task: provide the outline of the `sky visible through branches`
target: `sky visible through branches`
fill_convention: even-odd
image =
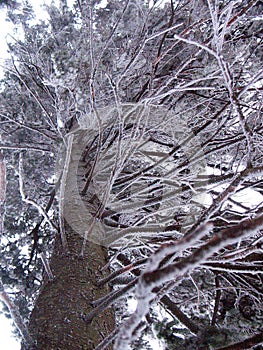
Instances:
[[[0,59],[0,78],[2,78],[4,73],[4,61],[9,57],[7,49],[6,41],[12,41],[12,36],[19,37],[19,28],[17,32],[14,27],[10,22],[6,21],[6,9],[2,8],[0,11],[0,24],[1,22],[0,41],[1,50]],[[13,332],[12,321],[6,318],[5,314],[0,314],[0,346],[2,349],[15,350],[20,350],[20,342],[14,337]],[[36,16],[36,22],[40,18],[47,18],[46,12],[44,12],[41,5],[45,3],[41,0],[35,0],[31,2],[34,9]],[[47,4],[50,2],[46,1],[44,2]]]

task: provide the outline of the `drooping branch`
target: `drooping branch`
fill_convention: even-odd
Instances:
[[[227,229],[223,230],[215,235],[206,243],[194,251],[192,254],[178,262],[157,270],[153,270],[144,274],[142,278],[148,289],[156,285],[156,283],[162,283],[169,280],[178,273],[182,275],[188,271],[189,267],[192,271],[196,266],[199,266],[204,262],[214,253],[218,251],[223,247],[227,245],[235,242],[239,239],[243,237],[248,236],[257,232],[262,227],[263,223],[263,214],[255,218],[245,220],[238,225],[232,227]]]
[[[198,266],[208,258],[223,247],[227,245],[235,242],[242,237],[250,235],[254,233],[262,227],[263,223],[263,214],[253,219],[248,219],[233,227],[223,230],[212,237],[209,241],[193,252],[193,253],[177,262],[161,268],[145,272],[141,277],[137,289],[137,295],[138,305],[135,312],[125,323],[120,332],[115,344],[115,349],[119,349],[122,348],[124,350],[129,349],[129,344],[132,339],[134,331],[141,320],[148,312],[150,305],[154,298],[153,289],[158,286],[173,279],[179,281],[181,277]],[[153,255],[153,261],[155,260]],[[156,268],[156,263],[154,267]]]

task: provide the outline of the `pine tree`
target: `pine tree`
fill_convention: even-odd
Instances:
[[[262,77],[260,17],[262,2],[250,1],[239,2],[200,0],[158,3],[140,0],[124,1],[76,1],[72,9],[62,0],[57,5],[46,6],[50,21],[32,25],[33,11],[28,2],[9,12],[9,19],[23,30],[24,37],[9,44],[10,59],[6,64],[6,74],[1,83],[0,105],[1,133],[1,194],[1,227],[2,231],[0,292],[22,336],[22,349],[77,349],[112,349],[142,349],[150,348],[149,339],[158,335],[171,349],[237,349],[262,343],[262,199],[246,204],[241,195],[248,191],[259,198],[262,193],[262,134],[261,111]],[[138,306],[132,316],[127,309],[128,297],[137,298]],[[14,288],[14,297],[8,298],[7,288]]]

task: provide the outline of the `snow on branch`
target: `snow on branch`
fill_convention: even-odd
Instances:
[[[49,279],[51,282],[54,278],[54,276],[51,270],[50,265],[44,253],[42,251],[40,254],[40,258],[44,267],[45,271],[46,272]]]
[[[220,207],[220,205],[224,202],[231,196],[235,194],[238,189],[239,186],[248,178],[262,174],[263,170],[263,167],[257,167],[253,168],[247,168],[234,177],[234,178],[223,192],[219,194],[217,198],[216,197],[210,207],[206,209],[206,210],[195,224],[190,230],[187,234],[188,234],[195,229],[206,222],[207,222],[210,217],[217,212]]]
[[[72,152],[72,148],[74,137],[74,135],[70,134],[72,135],[69,135],[66,152],[66,156],[62,174],[60,187],[59,198],[59,223],[60,235],[63,248],[67,251],[68,247],[65,231],[64,222],[64,201],[66,185],[66,182],[68,174],[70,161]]]
[[[140,322],[147,314],[151,304],[155,297],[153,289],[172,280],[174,285],[180,278],[202,264],[217,251],[229,244],[235,243],[241,238],[255,234],[263,225],[263,214],[255,218],[244,220],[238,225],[222,230],[212,237],[209,241],[198,248],[191,254],[177,262],[171,264],[167,266],[150,271],[146,271],[139,280],[136,291],[138,304],[135,312],[124,324],[120,331],[117,339],[115,343],[115,349],[129,350],[130,349],[129,345],[133,338],[136,329]],[[152,260],[154,262],[154,254]]]
[[[29,199],[27,195],[25,194],[24,185],[24,180],[23,161],[23,157],[21,152],[19,155],[19,187],[22,200],[26,203],[32,205],[38,210],[39,214],[43,216],[46,220],[52,229],[57,229],[56,225],[52,222],[46,212],[42,207],[42,206],[38,204],[35,200]]]

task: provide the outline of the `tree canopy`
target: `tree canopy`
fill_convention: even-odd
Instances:
[[[0,103],[0,214],[1,218],[0,293],[20,333],[23,349],[43,349],[48,340],[50,348],[58,349],[58,343],[65,349],[152,349],[151,342],[158,337],[160,349],[259,349],[263,341],[262,318],[262,227],[263,223],[262,102],[262,1],[197,0],[169,1],[121,0],[116,1],[78,0],[70,7],[65,0],[45,7],[50,20],[31,24],[34,16],[31,4],[27,1],[8,9],[8,18],[24,33],[9,43],[10,58],[5,64],[5,75],[1,82]],[[132,301],[137,303],[137,309],[132,313],[127,306]]]

